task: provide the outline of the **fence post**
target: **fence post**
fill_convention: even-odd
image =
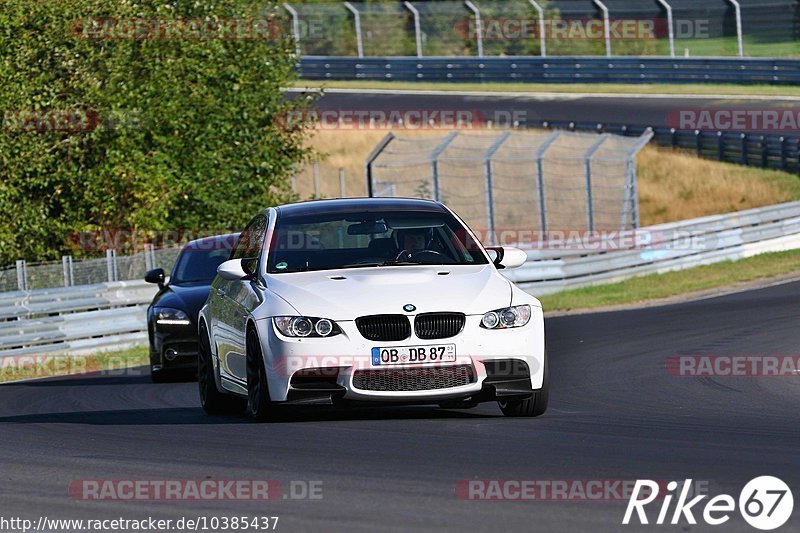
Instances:
[[[718,138],[718,160],[720,161],[724,161],[724,138],[722,130],[717,132]]]
[[[64,283],[64,287],[69,287],[73,285],[72,262],[72,257],[67,255],[62,256],[62,264]]]
[[[155,269],[153,251],[153,247],[152,243],[145,243],[144,248],[145,270],[148,271]]]
[[[503,132],[497,139],[487,150],[484,156],[484,167],[487,209],[488,235],[488,242],[491,244],[496,244],[495,233],[495,218],[492,175],[493,171],[492,166],[492,158],[502,145],[510,136],[511,132]]]
[[[298,13],[290,4],[284,2],[283,7],[292,15],[292,26],[293,34],[295,42],[295,52],[298,57],[301,57],[302,55],[300,40],[299,18]]]
[[[344,6],[353,14],[354,18],[355,28],[356,32],[357,48],[358,57],[363,59],[364,55],[362,33],[360,14],[358,10],[349,2],[345,1]]]
[[[106,250],[107,272],[107,276],[108,282],[113,282],[117,281],[116,251],[112,249]]]
[[[415,36],[417,57],[419,58],[423,57],[422,42],[421,32],[420,15],[419,11],[408,1],[404,1],[404,6],[412,13],[414,20]]]
[[[28,289],[27,269],[26,260],[16,260],[16,266],[17,282],[18,290],[23,291]]]
[[[319,163],[315,161],[313,164],[313,171],[314,191],[314,195],[315,199],[320,199],[320,184],[319,167]]]
[[[458,135],[458,132],[452,132],[432,151],[431,156],[432,185],[433,189],[433,199],[440,202],[440,192],[438,166],[438,158],[440,155]]]
[[[546,42],[546,22],[544,18],[544,11],[540,4],[535,0],[529,0],[530,4],[534,7],[537,12],[539,20],[540,42],[540,53],[541,57],[547,57]]]
[[[537,178],[537,189],[540,213],[540,228],[543,236],[546,236],[547,226],[547,218],[545,196],[543,158],[547,150],[557,139],[560,135],[560,131],[553,131],[548,136],[539,148],[536,154]]]
[[[603,2],[599,0],[593,0],[594,4],[600,8],[603,13],[604,25],[604,33],[606,52],[606,57],[611,57],[612,53],[611,47],[610,26],[609,14],[609,10]]]
[[[703,149],[702,140],[702,132],[699,130],[695,130],[696,142],[696,153],[698,157],[702,157],[702,147]]]
[[[657,0],[665,9],[667,14],[668,28],[669,38],[670,56],[675,57],[674,25],[673,13],[671,5],[665,0]]]
[[[781,155],[781,170],[785,171],[789,170],[787,168],[788,161],[787,163],[787,153],[786,138],[783,136],[780,137]]]
[[[469,0],[465,0],[465,4],[470,11],[474,14],[476,23],[476,36],[478,52],[478,57],[484,57],[483,47],[482,24],[480,10]]]
[[[368,156],[365,162],[365,169],[366,191],[368,197],[373,197],[374,192],[373,187],[373,174],[372,165],[377,158],[395,138],[394,134],[390,132],[384,137]]]
[[[743,57],[744,53],[743,46],[743,34],[742,23],[741,8],[740,3],[736,0],[728,0],[734,7],[735,12],[737,35],[738,49],[738,53],[739,57]]]
[[[602,134],[598,140],[589,147],[584,156],[585,164],[586,190],[587,218],[589,232],[590,231],[594,231],[594,226],[593,192],[592,189],[592,167],[591,163],[593,157],[607,139],[609,135],[607,134]]]
[[[761,148],[761,164],[762,168],[767,168],[769,164],[768,151],[768,146],[767,139],[766,135],[762,135],[760,144]]]
[[[345,198],[346,196],[345,169],[340,167],[339,170],[340,198]]]

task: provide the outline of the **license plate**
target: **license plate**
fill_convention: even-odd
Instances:
[[[372,348],[372,366],[395,365],[399,365],[416,363],[445,362],[456,362],[456,355],[455,344],[449,344],[445,345],[425,346],[412,346]]]

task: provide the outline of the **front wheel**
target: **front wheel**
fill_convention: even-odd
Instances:
[[[247,357],[246,362],[248,399],[248,411],[251,417],[258,421],[271,421],[278,418],[278,409],[271,399],[268,386],[267,376],[262,353],[260,341],[255,330],[251,329],[247,332],[246,345]]]
[[[544,373],[542,386],[540,389],[533,391],[530,398],[522,400],[499,401],[498,403],[504,415],[510,417],[538,417],[545,413],[547,409],[549,398],[549,363],[547,354],[545,351],[544,364]]]
[[[219,392],[216,383],[209,340],[207,331],[201,331],[198,356],[198,382],[201,405],[207,414],[212,415],[240,414],[244,410],[245,404],[242,399]]]

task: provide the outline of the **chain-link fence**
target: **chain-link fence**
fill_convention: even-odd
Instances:
[[[485,134],[467,134],[455,132],[435,138],[399,138],[390,133],[376,149],[367,162],[368,179],[372,196],[433,198],[448,205],[479,233],[485,231],[489,243],[500,231],[524,229],[545,232],[556,230],[591,231],[632,229],[639,227],[635,155],[653,138],[650,130],[638,138],[601,134],[555,131],[542,133],[508,132]]]
[[[434,0],[309,3],[296,1],[282,4],[286,28],[297,40],[299,53],[310,56],[419,56],[593,56],[732,56],[783,57],[800,55],[800,0]]]
[[[0,270],[0,292],[28,290],[96,284],[107,282],[143,279],[147,271],[156,268],[162,268],[167,272],[171,271],[182,248],[176,246],[158,249],[147,248],[143,251],[129,255],[118,255],[112,250],[108,250],[105,258],[75,260],[70,256],[64,256],[61,261],[29,263],[25,261],[17,261],[15,266]]]

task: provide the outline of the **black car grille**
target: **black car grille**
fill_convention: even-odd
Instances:
[[[362,336],[368,340],[379,341],[400,341],[409,338],[411,334],[411,328],[410,323],[407,317],[403,315],[374,315],[372,316],[360,317],[356,319],[356,324]]]
[[[414,328],[416,336],[421,339],[442,339],[456,336],[463,329],[465,322],[465,315],[461,313],[428,313],[415,316]]]
[[[457,365],[459,366],[372,370],[358,370],[354,373],[353,386],[358,389],[373,391],[413,391],[443,389],[468,385],[474,381],[474,373],[471,365]]]

